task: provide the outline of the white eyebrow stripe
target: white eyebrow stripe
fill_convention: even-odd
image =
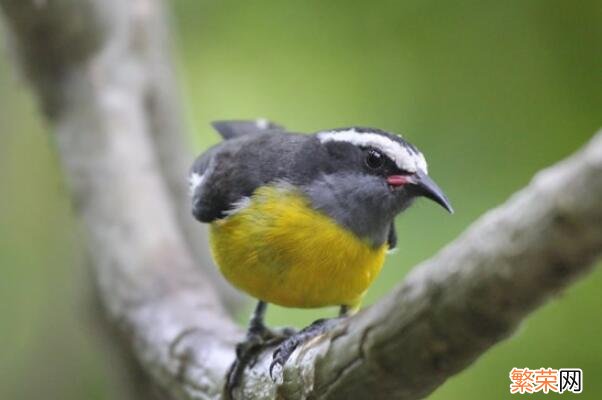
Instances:
[[[399,143],[384,136],[376,133],[365,132],[358,132],[354,129],[343,131],[328,131],[318,133],[317,136],[321,143],[331,142],[332,141],[347,142],[360,147],[373,147],[381,151],[391,159],[401,169],[414,173],[421,170],[428,174],[428,169],[426,161],[423,155],[418,151],[415,153]]]

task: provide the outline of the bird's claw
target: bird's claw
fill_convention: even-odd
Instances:
[[[236,345],[236,358],[229,370],[226,377],[225,392],[225,399],[233,399],[233,391],[238,385],[244,371],[248,366],[251,367],[256,363],[258,355],[264,347],[272,346],[286,340],[297,333],[293,328],[286,327],[279,329],[270,329],[266,327],[261,327],[257,329],[251,330],[247,333],[245,341],[241,342]]]
[[[274,380],[273,370],[276,365],[279,365],[282,369],[285,364],[290,357],[294,351],[299,345],[300,341],[298,338],[299,334],[296,334],[283,341],[275,350],[272,355],[272,362],[270,363],[269,370],[270,377]]]
[[[263,346],[263,341],[260,335],[247,335],[246,340],[237,344],[235,349],[236,353],[236,359],[232,364],[226,376],[225,391],[225,399],[233,399],[233,391],[240,381],[240,379],[245,368],[249,365],[251,366],[255,364],[259,352]]]
[[[275,380],[273,373],[274,368],[278,365],[282,369],[295,350],[301,345],[325,332],[338,319],[319,319],[297,333],[290,336],[281,342],[272,354],[272,361],[269,368],[269,373],[272,380]]]

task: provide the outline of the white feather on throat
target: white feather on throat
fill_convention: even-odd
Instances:
[[[428,172],[426,160],[422,154],[418,151],[414,152],[401,144],[381,134],[368,132],[359,132],[353,129],[342,131],[327,131],[318,133],[317,136],[321,143],[332,142],[347,142],[360,147],[372,147],[380,151],[394,161],[398,168],[413,173],[421,169],[424,173]]]

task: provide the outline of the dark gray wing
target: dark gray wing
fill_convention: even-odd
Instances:
[[[274,134],[270,132],[246,135],[221,142],[200,156],[193,165],[189,179],[192,198],[193,214],[197,220],[207,223],[225,217],[242,202],[254,192],[256,188],[271,182],[275,182],[281,179],[298,186],[311,179],[319,170],[317,162],[308,163],[307,160],[316,160],[319,155],[320,143],[314,136],[281,132]]]
[[[264,119],[258,119],[256,120],[244,120],[222,121],[216,121],[212,122],[212,125],[225,141],[227,140],[247,135],[262,133],[265,133],[269,131],[281,132],[285,131],[283,127],[268,120]]]
[[[193,204],[193,214],[200,222],[209,222],[225,216],[225,212],[232,207],[233,202],[250,193],[254,187],[253,183],[248,180],[237,182],[234,186],[222,177],[224,173],[229,176],[236,176],[237,170],[236,166],[237,162],[235,154],[242,145],[238,139],[245,141],[261,134],[278,133],[284,133],[284,128],[274,123],[264,119],[251,120],[216,121],[211,124],[225,141],[208,150],[196,159],[190,171],[189,181]]]
[[[388,248],[389,251],[395,249],[397,245],[397,236],[394,223],[393,221],[390,226],[390,227],[388,235],[387,242],[389,249]]]

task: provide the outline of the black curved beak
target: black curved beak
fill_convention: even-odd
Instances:
[[[417,193],[417,195],[426,197],[432,200],[440,205],[447,210],[451,214],[455,213],[449,201],[444,193],[440,187],[426,174],[422,171],[418,171],[414,176],[414,183]]]

